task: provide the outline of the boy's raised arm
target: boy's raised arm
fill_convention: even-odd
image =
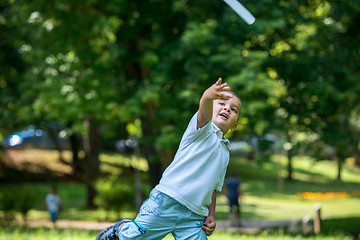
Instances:
[[[199,109],[197,120],[197,129],[198,129],[204,126],[212,119],[213,109],[213,100],[218,99],[222,100],[226,100],[232,98],[233,96],[228,93],[223,92],[225,91],[229,91],[230,89],[231,88],[227,86],[227,83],[222,83],[222,79],[220,77],[215,84],[214,84],[206,90],[205,91],[202,96],[200,100]]]

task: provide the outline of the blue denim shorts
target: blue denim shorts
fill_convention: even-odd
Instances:
[[[133,222],[125,223],[119,233],[119,240],[126,239],[162,239],[170,233],[173,235],[176,240],[206,240],[207,236],[201,227],[203,226],[205,218],[193,212],[169,196],[155,189],[150,192],[150,197],[142,205],[139,213]]]

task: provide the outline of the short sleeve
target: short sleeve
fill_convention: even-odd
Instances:
[[[219,192],[221,192],[223,187],[223,184],[225,180],[225,174],[224,174],[216,187],[216,190]]]
[[[183,141],[190,142],[202,134],[206,133],[207,131],[208,133],[211,128],[212,124],[211,123],[212,121],[210,120],[206,125],[201,128],[197,129],[197,122],[198,112],[196,112],[190,121],[186,130],[183,136],[182,142]]]

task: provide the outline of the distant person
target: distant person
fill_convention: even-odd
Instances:
[[[230,88],[220,78],[217,82],[205,90],[200,100],[198,111],[192,117],[182,138],[177,152],[172,162],[164,172],[158,185],[151,191],[149,199],[143,203],[138,214],[134,220],[128,219],[123,219],[99,233],[97,240],[137,239],[152,240],[162,239],[170,233],[175,239],[204,240],[214,232],[216,226],[215,219],[216,191],[222,190],[230,154],[229,149],[230,141],[224,137],[228,131],[236,128],[241,108],[241,99],[233,92],[229,92]]]
[[[56,187],[51,187],[50,193],[47,194],[45,200],[45,205],[50,214],[50,218],[54,225],[55,225],[58,218],[58,214],[61,209],[61,199],[59,195],[57,195],[57,191]]]
[[[229,202],[230,212],[230,217],[233,217],[235,211],[237,215],[239,219],[241,214],[240,209],[239,198],[242,194],[241,186],[241,182],[239,178],[238,180],[237,174],[235,172],[231,172],[230,176],[227,180],[226,183],[227,197]]]

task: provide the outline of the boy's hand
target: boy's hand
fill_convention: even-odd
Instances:
[[[213,235],[212,234],[214,231],[216,227],[216,223],[214,217],[210,215],[207,217],[206,218],[204,223],[204,227],[203,225],[202,228],[205,232],[207,236]]]
[[[229,91],[230,89],[231,88],[227,86],[227,83],[222,83],[222,79],[220,77],[215,84],[214,84],[209,88],[205,91],[205,96],[213,100],[216,99],[227,100],[233,97],[232,94],[225,93],[224,91]]]
[[[211,120],[213,111],[213,100],[217,99],[222,100],[227,100],[233,97],[232,94],[227,93],[230,89],[231,88],[227,86],[227,83],[222,83],[222,79],[220,77],[215,84],[214,84],[206,90],[205,91],[202,96],[200,100],[199,111],[197,125],[197,130],[205,125]]]

